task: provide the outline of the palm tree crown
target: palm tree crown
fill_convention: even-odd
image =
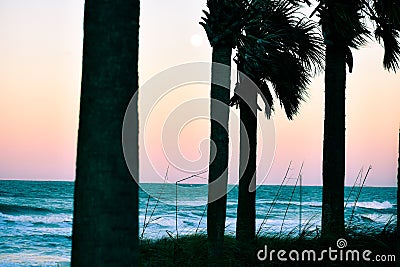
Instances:
[[[342,45],[346,47],[347,51],[346,61],[349,66],[351,73],[353,62],[350,48],[358,49],[374,36],[379,43],[383,43],[385,52],[383,62],[384,69],[395,71],[400,67],[400,45],[399,41],[400,33],[400,0],[320,0],[319,4],[313,13],[317,12],[323,29],[324,39],[326,44]],[[373,29],[369,29],[368,21],[372,22]]]
[[[266,108],[267,116],[269,109],[274,109],[271,87],[289,119],[298,113],[301,101],[305,99],[307,86],[310,82],[310,78],[323,67],[323,41],[316,29],[316,23],[306,19],[299,19],[299,6],[290,2],[270,0],[271,1],[255,1],[251,7],[254,14],[246,25],[238,43],[237,62],[240,67],[258,86],[266,103],[270,106]],[[233,98],[232,105],[237,103]]]
[[[234,48],[241,30],[245,22],[244,14],[246,13],[242,11],[246,10],[247,0],[207,0],[208,11],[203,10],[204,15],[205,15],[200,23],[205,30],[211,46],[220,45],[226,46]]]

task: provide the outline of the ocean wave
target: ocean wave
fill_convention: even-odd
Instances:
[[[372,201],[368,202],[357,202],[356,205],[358,207],[363,208],[380,210],[385,209],[390,209],[398,205],[394,204],[393,204],[388,201],[379,202],[377,201]],[[317,207],[322,207],[322,202],[315,201],[313,202],[302,202],[301,204],[302,206]],[[299,206],[300,206],[300,202],[294,201],[291,202],[287,201],[276,201],[274,205],[285,205],[287,206],[290,202],[290,205]],[[266,202],[261,202],[257,205],[270,205],[274,202],[270,201],[264,201]],[[347,204],[347,208],[355,206],[354,205],[354,201],[352,204],[351,202]]]
[[[66,224],[71,225],[72,223],[72,214],[62,214],[40,215],[15,215],[1,214],[0,212],[0,216],[1,218],[4,222],[19,223],[28,223],[35,224],[39,223],[44,224]]]
[[[206,216],[206,211],[204,210],[196,210],[198,211],[193,211],[188,213],[189,215],[189,216],[197,218],[200,218]]]
[[[300,202],[296,201],[288,202],[290,201],[277,201],[273,204],[276,205],[285,205],[287,206],[290,202],[290,205],[300,206]],[[301,205],[303,206],[318,207],[322,207],[322,202],[319,202],[316,201],[312,202],[302,202]],[[271,201],[267,201],[261,202],[261,201],[257,204],[260,205],[270,205],[274,203]]]
[[[17,215],[18,214],[45,214],[53,212],[50,209],[38,207],[10,204],[1,204],[0,202],[0,212],[3,214]]]
[[[361,208],[374,209],[378,210],[387,209],[393,208],[393,206],[390,202],[386,201],[382,202],[374,201],[370,202],[357,202],[356,206]]]
[[[207,203],[207,199],[205,198],[206,199],[198,200],[178,200],[178,206],[205,206]]]
[[[12,267],[35,266],[47,266],[45,267],[70,266],[66,264],[70,259],[69,255],[65,256],[47,255],[39,255],[32,253],[6,253],[4,254],[0,254],[0,266],[7,267]]]
[[[370,216],[364,215],[360,215],[361,219],[367,222],[368,223],[375,222],[374,219],[373,220]]]
[[[0,244],[2,243],[15,244],[11,239],[16,239],[19,244],[22,242],[48,242],[55,238],[71,238],[72,232],[71,227],[65,227],[51,228],[43,226],[39,227],[26,226],[24,227],[18,227],[18,229],[13,229],[6,232],[0,232]],[[1,241],[9,239],[6,243]]]
[[[371,214],[366,214],[360,215],[361,219],[365,220],[369,222],[373,222],[382,224],[386,224],[391,220],[393,219],[393,215],[389,214],[378,214],[375,213]]]

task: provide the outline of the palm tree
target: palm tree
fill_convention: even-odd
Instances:
[[[322,234],[324,238],[334,240],[344,235],[344,204],[345,150],[345,98],[346,76],[346,63],[352,73],[353,59],[350,47],[357,49],[364,44],[370,37],[370,32],[367,27],[365,18],[369,18],[373,22],[375,38],[379,41],[383,41],[385,52],[383,64],[386,69],[396,71],[399,67],[400,53],[399,38],[400,20],[400,1],[373,0],[320,0],[315,11],[319,13],[326,49],[325,88],[325,109],[323,155],[323,181]]]
[[[139,19],[139,0],[116,0],[112,1],[100,0],[85,0],[83,61],[76,170],[76,177],[74,199],[74,210],[71,266],[138,266],[138,185],[130,175],[124,159],[121,140],[121,134],[123,119],[128,103],[138,87],[138,41]]]
[[[212,46],[211,95],[210,115],[211,123],[211,140],[214,144],[210,144],[210,154],[209,177],[207,220],[208,250],[209,266],[221,266],[223,259],[223,244],[226,214],[226,198],[228,175],[229,144],[228,125],[229,120],[230,78],[231,56],[232,50],[236,45],[236,41],[242,27],[243,19],[239,14],[242,14],[246,1],[238,0],[207,0],[207,6],[210,11],[203,11],[205,16],[200,24],[204,27],[211,46]]]
[[[319,33],[315,31],[317,24],[308,20],[298,18],[298,4],[285,1],[274,1],[255,1],[252,6],[253,11],[252,20],[244,26],[244,33],[240,38],[238,46],[237,60],[238,68],[243,74],[239,75],[241,79],[235,90],[235,95],[231,100],[231,105],[238,105],[240,109],[240,118],[244,126],[240,131],[240,172],[236,234],[238,243],[248,248],[253,247],[248,243],[255,239],[255,217],[256,213],[255,206],[257,131],[257,86],[266,103],[266,110],[268,118],[273,107],[272,88],[288,118],[292,120],[294,115],[298,113],[300,104],[306,94],[306,89],[312,75],[322,68],[323,56],[323,41]]]

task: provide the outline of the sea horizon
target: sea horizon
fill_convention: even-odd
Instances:
[[[62,182],[75,183],[75,180],[42,180],[38,179],[14,178],[0,178],[0,181],[16,181],[37,182]],[[363,187],[380,188],[397,188],[397,185],[372,185],[364,184]],[[175,186],[175,182],[174,182],[167,181],[162,183],[158,182],[140,182],[139,184],[174,184]],[[320,184],[302,184],[303,187],[321,187],[324,185]],[[203,185],[207,185],[207,183],[192,183],[184,181],[183,182],[179,182],[178,185],[184,184]],[[257,184],[257,186],[280,186],[280,184],[270,184],[265,183],[261,184]],[[228,185],[235,186],[233,185],[238,185],[238,183],[232,184],[234,183],[228,183]],[[345,185],[346,188],[351,187],[355,185]],[[356,187],[360,187],[360,185],[356,185],[354,186]],[[284,185],[287,186],[295,186],[293,185]]]

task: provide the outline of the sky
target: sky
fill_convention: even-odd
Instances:
[[[84,0],[1,0],[0,8],[0,179],[57,180],[74,181],[79,105],[83,31],[83,18]],[[354,52],[354,70],[347,78],[346,109],[346,185],[352,185],[360,169],[373,165],[365,184],[371,186],[396,186],[400,105],[400,75],[386,72],[382,66],[383,49],[377,43],[371,43],[366,47]],[[204,31],[199,23],[206,0],[187,1],[183,0],[146,0],[141,2],[139,60],[139,84],[144,86],[161,72],[177,65],[194,62],[210,62],[212,51]],[[304,185],[321,185],[324,95],[323,72],[312,80],[309,90],[309,96],[292,122],[277,105],[272,121],[268,121],[259,113],[260,126],[267,127],[268,134],[259,139],[259,151],[267,151],[267,160],[259,159],[258,168],[259,182],[279,185],[291,160],[292,166],[289,176],[296,176],[303,161],[304,163],[302,174]],[[205,84],[192,84],[178,87],[157,102],[148,118],[147,128],[159,131],[141,131],[140,178],[142,182],[160,182],[170,162],[166,158],[175,151],[165,151],[160,137],[166,118],[174,119],[174,109],[184,103],[198,99],[203,100],[209,96],[209,87]],[[207,168],[209,127],[208,118],[199,118],[182,125],[180,135],[176,137],[181,155],[188,163],[192,162],[198,170]],[[236,184],[238,175],[238,149],[239,114],[237,110],[232,110],[230,129],[231,139],[230,182]],[[189,175],[173,164],[168,173],[169,181],[174,182]],[[153,90],[140,91],[140,105],[149,102]],[[200,113],[207,113],[209,107],[205,101]],[[205,182],[204,178],[195,178],[190,182]],[[149,132],[155,132],[156,136],[152,136]]]

